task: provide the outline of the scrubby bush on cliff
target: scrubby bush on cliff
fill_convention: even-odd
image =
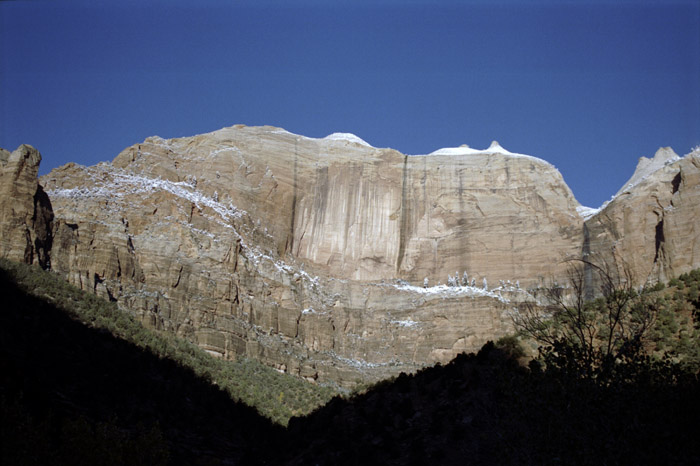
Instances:
[[[634,289],[632,277],[613,273],[610,269],[587,262],[579,261],[570,264],[565,285],[554,284],[540,291],[547,304],[544,308],[530,304],[524,305],[514,317],[514,322],[521,334],[533,339],[539,344],[539,362],[543,363],[551,370],[556,370],[576,378],[591,379],[604,383],[616,380],[647,376],[661,367],[676,364],[680,361],[679,345],[693,346],[692,341],[697,341],[697,332],[679,334],[681,327],[677,324],[678,306],[670,307],[664,295],[655,287]],[[595,300],[587,299],[591,283],[599,283]],[[689,302],[681,298],[676,298],[678,302]]]

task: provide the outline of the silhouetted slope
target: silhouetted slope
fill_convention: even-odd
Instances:
[[[561,378],[542,372],[529,372],[489,343],[476,355],[461,355],[447,365],[426,369],[413,376],[402,376],[367,393],[349,400],[336,399],[306,419],[294,419],[290,424],[289,442],[296,447],[283,461],[290,464],[448,464],[700,464],[699,428],[700,402],[697,382],[677,386],[658,384],[616,384],[606,387]]]
[[[672,365],[644,368],[635,383],[615,382],[606,387],[555,373],[526,369],[489,343],[476,355],[460,355],[453,362],[380,384],[364,394],[345,400],[336,398],[306,418],[293,418],[287,431],[271,423],[251,408],[232,402],[229,396],[190,370],[115,337],[111,333],[82,325],[43,299],[27,295],[0,270],[0,414],[0,464],[293,464],[442,464],[700,464],[699,428],[700,392],[696,378],[674,373]]]
[[[261,416],[253,409],[232,401],[227,395],[189,370],[117,338],[107,332],[95,330],[71,319],[48,303],[23,293],[0,270],[0,295],[3,301],[0,317],[0,375],[1,431],[0,464],[208,464],[211,460],[247,464],[255,463],[283,430]]]

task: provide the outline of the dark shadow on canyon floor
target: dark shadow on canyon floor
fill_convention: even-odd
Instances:
[[[0,464],[15,464],[477,464],[700,464],[700,390],[695,377],[648,377],[648,382],[614,383],[603,386],[524,367],[490,343],[477,354],[460,355],[452,362],[378,384],[366,393],[347,399],[337,398],[307,417],[292,419],[287,430],[259,415],[256,410],[231,400],[228,395],[189,369],[106,333],[76,322],[48,301],[26,294],[4,272],[0,273],[0,292],[3,300],[0,322]]]

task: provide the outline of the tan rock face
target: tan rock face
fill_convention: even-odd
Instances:
[[[700,152],[696,151],[680,159],[670,148],[661,148],[652,159],[641,158],[634,176],[599,213],[586,221],[586,232],[584,249],[593,259],[607,260],[619,270],[627,268],[637,283],[665,281],[700,266],[700,172]]]
[[[22,145],[12,153],[0,148],[0,256],[31,264],[36,263],[45,268],[50,265],[49,254],[51,247],[51,223],[53,216],[50,202],[37,180],[38,168],[42,157],[37,150],[27,145]]]
[[[556,263],[580,250],[582,222],[575,209],[578,205],[556,170],[539,159],[511,154],[499,147],[492,151],[457,156],[448,154],[408,157],[393,150],[373,148],[347,137],[310,139],[275,128],[233,127],[197,137],[169,140],[151,138],[122,152],[112,163],[87,168],[69,164],[42,178],[56,210],[52,267],[83,288],[93,290],[140,315],[146,323],[187,337],[213,353],[229,358],[243,353],[304,377],[350,383],[360,379],[373,379],[429,363],[448,360],[461,351],[472,350],[512,329],[508,312],[529,296],[514,283],[526,286],[556,272]],[[477,286],[435,286],[464,271]],[[484,278],[491,284],[488,291],[482,290]]]
[[[502,279],[530,281],[552,273],[551,265],[577,253],[583,223],[575,210],[578,204],[554,167],[533,157],[494,152],[482,152],[466,155],[406,156],[390,149],[377,149],[349,140],[304,138],[276,128],[233,128],[195,137],[168,141],[153,138],[126,150],[116,158],[113,165],[148,178],[159,177],[175,182],[196,181],[196,191],[246,212],[273,242],[278,257],[298,259],[320,272],[339,278],[366,280],[403,278],[415,283],[428,277],[431,282],[445,281],[448,274],[466,272],[495,281]]]
[[[623,193],[597,216],[584,223],[576,210],[579,206],[556,169],[542,160],[506,151],[496,143],[483,152],[464,148],[445,149],[426,156],[406,156],[390,149],[377,149],[348,134],[313,140],[277,128],[237,126],[194,137],[168,140],[154,137],[124,150],[113,162],[89,167],[68,164],[41,178],[56,211],[50,265],[76,285],[112,299],[150,325],[186,337],[217,356],[231,358],[244,354],[303,377],[349,385],[359,380],[374,380],[471,351],[511,330],[510,312],[531,296],[523,290],[559,273],[564,259],[581,257],[581,251],[609,256],[620,254],[664,265],[667,274],[685,266],[675,256],[689,253],[680,231],[696,231],[697,158],[667,164],[657,161],[645,165],[645,173],[662,166],[658,192],[660,210],[648,209],[651,176],[634,178],[636,197]],[[634,198],[652,213],[640,221],[621,203]],[[662,236],[658,235],[659,214],[663,216]],[[698,265],[692,253],[686,262]]]

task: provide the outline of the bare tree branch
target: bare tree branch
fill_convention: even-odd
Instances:
[[[545,305],[527,304],[522,306],[514,319],[515,326],[523,334],[533,339],[541,345],[541,350],[552,352],[563,351],[579,359],[575,363],[583,374],[593,374],[603,366],[612,364],[621,359],[632,356],[639,351],[653,325],[660,309],[659,305],[650,298],[645,288],[634,290],[634,277],[627,266],[613,267],[606,263],[597,264],[587,260],[569,260],[567,264],[566,284],[561,285],[554,281],[539,291]],[[588,300],[591,272],[595,275],[597,286],[594,300]]]

